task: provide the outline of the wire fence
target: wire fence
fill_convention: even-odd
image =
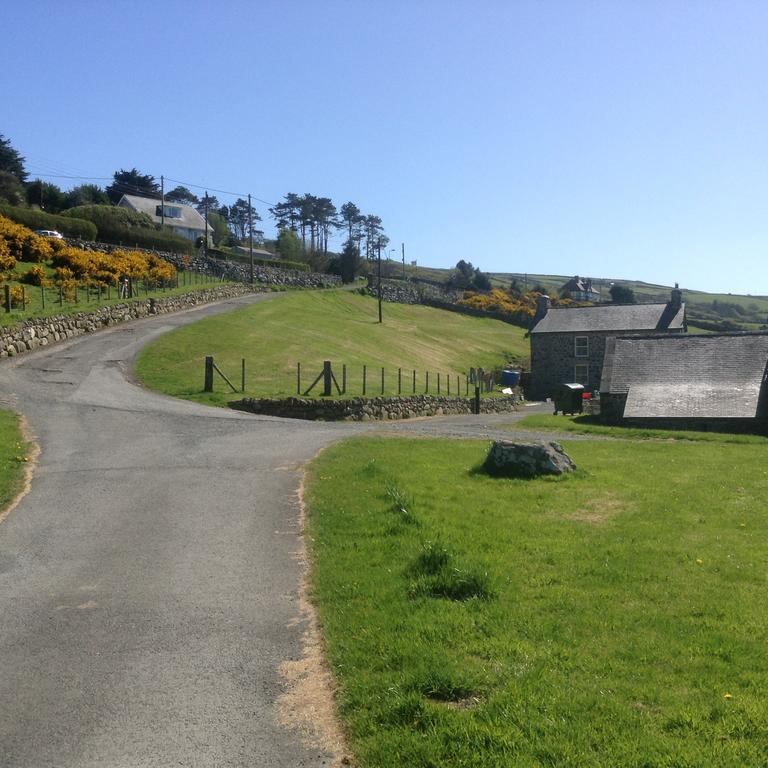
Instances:
[[[173,290],[222,283],[222,277],[211,272],[199,270],[179,270],[174,280],[161,280],[153,281],[145,279],[121,278],[112,283],[99,281],[81,281],[66,285],[45,285],[5,284],[0,289],[0,300],[4,312],[31,316],[65,307],[91,306],[118,301],[145,298],[164,294]]]
[[[214,384],[227,390],[263,397],[359,397],[431,395],[467,397],[474,396],[476,386],[483,394],[497,390],[500,371],[484,371],[481,367],[464,373],[362,364],[334,364],[329,361],[305,363],[297,362],[292,370],[287,367],[277,370],[242,358],[238,364],[231,359],[219,365],[209,355],[205,360],[204,391],[214,392]]]

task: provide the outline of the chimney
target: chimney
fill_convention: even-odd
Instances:
[[[678,283],[675,283],[675,287],[671,292],[671,297],[670,306],[678,310],[682,305],[682,290],[678,288]]]
[[[537,302],[536,311],[533,322],[534,325],[540,321],[547,313],[551,305],[549,296],[544,294],[543,294],[538,297]]]

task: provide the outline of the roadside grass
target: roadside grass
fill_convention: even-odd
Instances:
[[[586,435],[599,435],[617,438],[634,440],[641,439],[739,443],[760,444],[768,444],[768,437],[743,433],[726,433],[683,430],[612,426],[601,424],[598,417],[587,415],[559,416],[540,414],[531,414],[509,426],[509,430],[552,431]]]
[[[120,304],[142,300],[152,297],[159,298],[172,295],[177,295],[222,284],[221,278],[189,272],[179,272],[179,288],[160,288],[145,290],[141,281],[138,282],[138,295],[133,299],[121,299],[115,286],[103,290],[100,298],[95,288],[89,292],[83,285],[78,288],[76,301],[65,300],[63,305],[59,303],[59,292],[57,287],[46,287],[44,293],[40,286],[24,285],[27,300],[26,310],[14,307],[9,314],[2,304],[4,300],[0,291],[0,327],[11,326],[31,318],[67,315],[96,310],[99,306]],[[28,262],[17,262],[16,273],[20,276],[38,263]],[[54,271],[48,264],[42,264],[48,276],[52,275]],[[12,287],[22,285],[16,280],[11,280],[6,283]]]
[[[2,512],[21,489],[23,481],[24,467],[28,452],[28,447],[20,431],[18,416],[12,412],[0,409],[0,517],[2,516]]]
[[[218,406],[243,395],[233,393],[217,375],[213,394],[202,393],[205,355],[210,355],[237,388],[241,382],[241,359],[246,359],[246,396],[281,397],[297,395],[297,363],[301,363],[303,392],[323,369],[323,360],[331,360],[340,386],[342,365],[348,366],[348,395],[361,395],[363,364],[368,366],[367,395],[380,394],[381,367],[386,367],[385,393],[397,393],[397,368],[403,368],[403,395],[411,392],[413,369],[418,375],[417,392],[424,392],[424,371],[430,371],[430,390],[435,393],[436,373],[441,372],[445,394],[445,374],[453,374],[453,391],[455,395],[455,375],[474,367],[490,368],[527,355],[528,346],[523,329],[492,319],[471,317],[428,307],[386,303],[383,308],[384,323],[377,323],[377,302],[370,297],[344,290],[297,292],[205,320],[166,334],[144,349],[137,362],[136,373],[147,386],[168,394]]]
[[[565,446],[580,468],[571,477],[528,480],[490,478],[478,470],[488,447],[481,442],[359,438],[330,447],[310,465],[306,492],[313,592],[325,635],[329,662],[339,684],[338,705],[358,765],[371,767],[504,766],[723,766],[764,764],[768,739],[768,658],[763,647],[768,625],[764,602],[768,554],[766,449],[760,446],[719,443],[581,441]]]

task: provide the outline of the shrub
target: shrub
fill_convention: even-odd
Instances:
[[[45,270],[41,265],[34,265],[20,278],[20,282],[31,285],[36,286],[46,285],[48,282]]]
[[[74,218],[64,214],[60,215],[49,214],[39,210],[4,204],[0,202],[0,215],[31,229],[46,229],[57,230],[68,237],[92,241],[96,239],[97,230],[93,223],[79,218]]]
[[[8,243],[4,238],[0,237],[0,272],[14,270],[16,263],[16,258],[11,253]]]
[[[31,233],[22,241],[22,261],[33,262],[45,262],[51,259],[53,255],[53,248],[49,240],[36,234]]]

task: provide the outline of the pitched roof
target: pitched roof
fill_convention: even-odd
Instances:
[[[166,211],[170,208],[179,209],[179,217],[165,217],[165,223],[173,227],[180,227],[188,229],[205,231],[205,220],[196,209],[188,205],[175,201],[166,199],[165,203]],[[161,200],[157,198],[150,198],[133,195],[123,195],[118,204],[126,206],[150,216],[155,223],[160,223],[163,219],[157,214],[157,210],[161,204]]]
[[[661,303],[656,304],[607,305],[588,307],[557,307],[549,309],[547,313],[531,330],[531,334],[567,332],[611,331],[620,332],[683,329],[685,306],[683,302],[676,310],[672,304]]]
[[[744,333],[736,334],[692,335],[682,334],[611,339],[607,346],[601,382],[601,391],[615,394],[628,393],[624,412],[624,417],[673,418],[753,418],[758,415],[758,403],[768,360],[768,333]]]

